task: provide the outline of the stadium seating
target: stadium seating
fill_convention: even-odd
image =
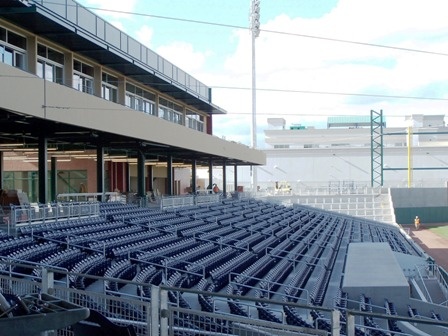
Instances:
[[[318,325],[319,329],[329,330],[328,318],[317,311],[307,312],[289,307],[288,303],[304,302],[320,306],[335,301],[342,312],[346,309],[346,296],[341,291],[342,270],[335,270],[336,266],[343,264],[348,244],[352,242],[387,242],[393,251],[412,256],[421,256],[421,251],[405,238],[397,227],[345,216],[338,216],[305,207],[286,207],[250,199],[234,201],[224,200],[220,203],[167,210],[142,208],[111,202],[100,205],[100,217],[76,218],[50,223],[37,223],[19,228],[17,237],[0,235],[0,256],[32,262],[36,265],[28,270],[16,267],[14,272],[39,278],[43,264],[68,269],[70,286],[82,290],[101,284],[101,289],[112,295],[124,295],[124,280],[133,282],[136,295],[146,298],[150,297],[150,286],[162,284],[172,287],[193,288],[210,293],[197,295],[197,302],[188,301],[192,298],[170,290],[168,295],[171,304],[187,309],[198,304],[205,313],[224,309],[227,313],[308,328]],[[233,295],[282,300],[283,304],[274,307],[263,304],[248,306],[236,298],[228,299],[224,305],[216,303],[212,295],[224,290]],[[229,326],[209,324],[206,328],[206,319],[191,319],[188,326],[198,330],[202,328],[223,330]],[[367,327],[375,329],[369,335],[383,335],[374,319],[368,318],[363,320]],[[359,298],[361,310],[371,310],[368,297]],[[394,305],[386,300],[385,311],[394,315]],[[118,317],[121,311],[132,311],[132,307],[122,307],[113,312]],[[391,320],[390,331],[399,332],[398,325]],[[105,308],[92,303],[91,307],[101,313]],[[90,276],[105,277],[104,284]],[[431,318],[440,320],[440,315],[432,311]],[[415,317],[416,311],[409,307],[410,311]],[[175,318],[181,324],[181,314]],[[5,263],[0,272],[6,272]]]

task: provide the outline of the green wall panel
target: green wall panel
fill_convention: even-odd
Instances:
[[[413,224],[415,216],[419,216],[423,225],[426,223],[448,223],[448,207],[400,207],[394,209],[397,224]]]

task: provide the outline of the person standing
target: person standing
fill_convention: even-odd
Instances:
[[[419,230],[420,226],[420,219],[417,215],[414,220],[415,229],[418,230]]]

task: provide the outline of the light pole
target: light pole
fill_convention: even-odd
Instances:
[[[260,0],[252,0],[251,5],[250,27],[251,29],[252,51],[252,126],[251,130],[252,140],[252,148],[257,148],[256,121],[256,86],[255,51],[255,39],[259,36],[260,30]],[[252,178],[252,187],[254,192],[257,191],[257,171],[255,166],[251,166]]]

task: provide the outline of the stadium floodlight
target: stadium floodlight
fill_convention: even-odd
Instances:
[[[260,0],[252,0],[251,13],[251,28],[252,32],[255,37],[258,37],[260,32]]]
[[[255,39],[259,36],[260,30],[260,0],[252,0],[251,5],[250,27],[251,29],[252,51],[252,127],[251,131],[252,139],[252,146],[254,149],[257,147],[256,120],[256,82],[255,59]],[[255,167],[251,167],[251,174],[253,192],[257,190],[257,170]]]

